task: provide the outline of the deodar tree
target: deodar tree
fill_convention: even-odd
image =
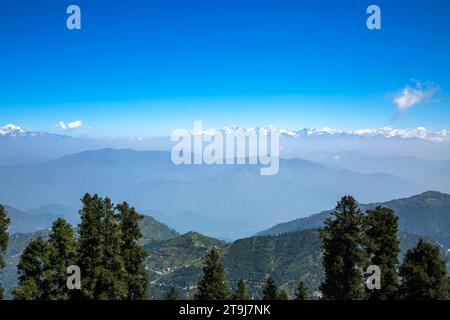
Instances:
[[[0,270],[5,267],[4,254],[7,248],[8,240],[9,240],[8,227],[10,220],[5,209],[1,204],[0,207]],[[1,282],[0,284],[0,299],[2,299],[4,290],[1,285]]]
[[[203,269],[203,275],[202,279],[198,282],[198,290],[195,296],[196,300],[225,300],[229,298],[229,292],[227,282],[225,276],[223,264],[220,260],[219,254],[216,248],[212,248],[208,254],[205,260],[205,265]]]
[[[363,269],[367,264],[367,256],[364,248],[365,238],[365,234],[363,228],[363,215],[359,209],[354,198],[350,196],[345,196],[338,203],[335,210],[332,214],[335,219],[329,218],[325,221],[325,227],[321,229],[323,264],[325,272],[325,279],[321,286],[321,289],[324,299],[335,300],[355,300],[365,298],[364,285]]]

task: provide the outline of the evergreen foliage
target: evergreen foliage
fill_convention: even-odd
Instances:
[[[388,300],[397,298],[398,288],[398,278],[397,274],[398,260],[398,256],[400,252],[400,242],[398,238],[398,218],[391,209],[378,206],[375,209],[367,211],[366,222],[367,246],[367,251],[369,255],[371,265],[377,265],[381,271],[381,289],[368,290],[368,298],[374,300]]]
[[[421,240],[416,247],[407,252],[403,263],[400,267],[399,274],[402,279],[400,291],[403,299],[412,300],[442,300],[449,299],[449,282],[445,266],[445,262],[441,259],[439,247]]]
[[[250,299],[249,296],[248,292],[247,287],[244,280],[242,279],[240,279],[237,284],[236,290],[235,291],[232,297],[234,301],[235,300],[244,301]]]
[[[278,298],[278,290],[274,280],[271,276],[269,276],[266,282],[266,285],[263,291],[263,300],[277,300]]]
[[[47,242],[37,238],[32,240],[25,249],[21,256],[17,267],[19,276],[19,284],[14,290],[13,294],[16,299],[48,299],[53,300],[82,299],[118,300],[123,299],[143,299],[147,297],[148,283],[148,277],[143,262],[147,254],[138,242],[142,236],[140,229],[139,222],[143,217],[125,202],[115,207],[109,198],[102,198],[97,195],[92,196],[87,193],[82,200],[83,206],[80,211],[81,219],[78,239],[74,234],[71,226],[64,219],[57,219],[54,223]],[[81,271],[81,290],[68,290],[67,285],[67,268],[71,265],[77,265]]]
[[[7,215],[7,213],[5,209],[1,204],[0,207],[0,270],[4,268],[5,266],[4,255],[7,248],[9,237],[8,230],[8,226],[10,222],[10,218]],[[0,299],[2,299],[4,290],[1,285],[1,282],[0,284]]]
[[[335,211],[331,213],[334,219],[328,218],[325,222],[325,227],[321,229],[323,259],[323,263],[325,272],[325,279],[321,286],[321,289],[324,299],[337,300],[356,300],[365,298],[364,285],[363,269],[367,264],[367,257],[364,247],[366,241],[363,226],[364,217],[362,213],[358,208],[357,203],[353,197],[345,195],[337,205]]]
[[[286,289],[282,289],[280,292],[279,297],[278,295],[278,300],[289,300],[289,295]]]
[[[171,288],[168,293],[166,297],[166,300],[170,300],[172,301],[177,300],[179,299],[179,295],[177,291],[174,287],[171,287]]]
[[[295,300],[309,300],[309,295],[307,291],[303,281],[300,281],[296,292],[296,296]]]
[[[139,239],[143,237],[139,225],[139,221],[143,219],[143,216],[138,214],[135,209],[125,202],[117,206],[118,214],[118,218],[120,222],[122,239],[121,256],[124,261],[128,289],[127,299],[132,300],[138,300],[147,298],[148,282],[147,272],[143,264],[143,262],[147,254],[141,245],[138,244]]]
[[[203,269],[203,277],[198,284],[198,290],[196,296],[195,295],[196,300],[225,300],[229,298],[229,292],[227,283],[224,272],[224,268],[219,256],[218,249],[212,248],[208,254],[205,260],[205,265]]]

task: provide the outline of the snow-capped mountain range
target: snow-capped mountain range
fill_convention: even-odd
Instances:
[[[15,136],[24,135],[27,131],[23,128],[19,126],[12,124],[7,124],[7,125],[0,127],[0,136],[7,136],[5,135],[11,136]]]
[[[1,127],[0,128],[0,136],[16,137],[33,136],[38,136],[45,135],[48,133],[37,131],[29,131],[22,127],[14,124],[7,124]]]
[[[224,134],[233,134],[246,133],[250,134],[260,132],[264,134],[268,134],[271,132],[278,135],[299,138],[303,137],[326,136],[350,136],[373,137],[398,138],[414,138],[437,142],[445,142],[450,141],[450,132],[447,128],[439,131],[431,131],[424,127],[410,128],[400,129],[387,126],[380,128],[361,129],[348,131],[341,130],[325,127],[321,129],[310,128],[306,128],[299,130],[282,129],[271,126],[246,128],[242,127],[231,126],[219,130],[215,129],[210,129],[200,132],[205,135],[214,135],[218,131]]]
[[[410,138],[414,138],[426,140],[434,142],[450,142],[450,130],[444,129],[437,131],[433,131],[429,130],[425,127],[407,128],[395,128],[388,126],[380,128],[376,128],[362,129],[346,131],[325,127],[321,129],[309,128],[304,128],[300,130],[294,130],[277,128],[272,126],[247,128],[236,126],[230,126],[219,130],[219,131],[225,134],[253,133],[261,131],[266,134],[270,132],[289,137],[299,138],[303,137],[326,136],[351,136],[372,137],[401,138],[405,139]],[[29,131],[22,127],[14,124],[8,124],[0,128],[0,136],[20,137],[21,136],[36,136],[48,134],[40,131]],[[201,132],[205,135],[214,135],[218,130],[216,129],[209,129]]]

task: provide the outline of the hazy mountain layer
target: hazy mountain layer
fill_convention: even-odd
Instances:
[[[252,234],[277,223],[298,217],[305,213],[318,211],[333,206],[343,194],[353,194],[360,202],[372,202],[413,195],[426,190],[410,182],[392,175],[382,173],[374,174],[363,174],[337,168],[331,168],[324,165],[300,159],[280,160],[280,170],[276,176],[261,176],[259,166],[243,165],[185,165],[177,166],[172,163],[168,152],[103,149],[84,152],[41,163],[17,166],[0,167],[0,203],[5,203],[11,206],[26,209],[51,203],[61,203],[71,207],[78,207],[79,199],[87,192],[110,196],[115,203],[126,201],[150,214],[154,211],[159,212],[167,216],[179,215],[184,212],[193,212],[198,217],[207,217],[214,220],[222,220],[224,226],[233,225],[233,228],[209,228],[204,219],[193,219],[192,228],[196,231],[209,231],[209,235],[226,239],[234,239]]]

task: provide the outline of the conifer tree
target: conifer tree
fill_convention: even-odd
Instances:
[[[17,300],[36,300],[49,299],[52,285],[52,271],[50,266],[51,246],[46,242],[39,238],[31,241],[27,246],[21,256],[17,266],[18,280],[18,286],[13,291],[14,298]]]
[[[5,263],[4,258],[3,256],[7,248],[8,240],[9,240],[8,227],[10,220],[5,209],[1,204],[0,207],[0,270],[5,267]],[[3,297],[3,293],[4,289],[2,287],[0,282],[0,299],[4,298]]]
[[[82,209],[80,210],[81,222],[79,226],[79,243],[77,257],[77,263],[82,273],[80,298],[87,299],[93,299],[98,297],[98,293],[97,284],[103,260],[102,236],[101,234],[103,218],[103,208],[102,199],[97,195],[92,196],[86,193],[82,199]]]
[[[171,287],[166,297],[166,300],[170,300],[172,301],[177,300],[179,299],[179,295],[177,291],[174,287]]]
[[[81,279],[82,283],[81,298],[86,299],[110,299],[117,300],[126,298],[128,293],[127,287],[125,265],[121,253],[122,243],[120,223],[116,219],[114,207],[110,199],[108,198],[103,199],[97,195],[91,196],[87,194],[82,199],[83,207],[80,212],[81,216],[81,223],[79,226],[79,248],[77,258],[77,264],[80,268],[83,275]]]
[[[303,281],[300,281],[296,292],[296,299],[294,300],[309,300],[309,295],[306,289]]]
[[[104,198],[102,201],[103,217],[100,234],[103,241],[102,246],[102,263],[99,269],[99,278],[98,278],[96,294],[97,299],[106,300],[115,300],[126,299],[128,294],[127,276],[124,259],[121,255],[123,242],[122,238],[121,225],[116,219],[115,210],[114,206],[109,198]]]
[[[50,267],[52,270],[51,288],[49,294],[49,299],[56,300],[69,300],[72,296],[72,292],[67,289],[67,268],[75,263],[77,249],[77,245],[75,237],[73,233],[72,226],[63,219],[59,218],[53,224],[48,242],[51,247],[49,259]]]
[[[400,267],[399,274],[402,279],[400,291],[403,299],[414,300],[444,300],[449,298],[449,284],[445,262],[441,259],[440,252],[440,248],[424,241],[420,240],[416,247],[407,251],[403,263]]]
[[[122,244],[121,251],[121,255],[124,261],[125,266],[126,278],[128,289],[127,299],[130,300],[141,299],[145,299],[147,295],[148,285],[148,274],[143,264],[144,259],[147,255],[142,246],[137,243],[143,237],[139,225],[139,221],[144,217],[136,212],[134,208],[130,206],[125,202],[117,206],[118,214],[118,218],[121,224]]]
[[[32,300],[36,299],[55,300],[66,300],[71,298],[71,293],[67,288],[66,284],[67,278],[67,267],[72,264],[75,258],[76,248],[76,241],[71,226],[62,219],[58,219],[54,223],[47,243],[41,239],[32,240],[28,245],[21,256],[17,267],[19,276],[19,282],[18,286],[13,292],[15,299],[21,299]]]
[[[249,300],[249,296],[247,288],[244,280],[242,279],[240,279],[237,284],[236,290],[235,291],[232,297],[234,301],[235,300],[239,300],[242,301]]]
[[[356,202],[352,196],[344,196],[337,205],[335,211],[331,213],[334,219],[330,218],[326,219],[325,226],[321,231],[323,262],[325,273],[325,281],[321,284],[321,289],[324,299],[335,300],[352,300],[361,299],[365,298],[364,285],[363,269],[367,264],[367,256],[364,249],[365,239],[365,234],[363,228],[363,215],[359,209]]]
[[[263,300],[277,300],[278,298],[278,292],[277,287],[274,280],[271,276],[269,276],[266,282],[266,285],[263,291]]]
[[[381,207],[377,207],[373,210],[367,211],[366,220],[367,248],[367,252],[369,255],[371,265],[376,265],[382,270],[381,275],[381,289],[368,290],[368,299],[379,300],[391,300],[396,298],[398,293],[398,278],[397,274],[398,256],[400,252],[400,243],[398,239],[398,218],[391,209]]]
[[[219,254],[216,248],[212,248],[208,254],[205,260],[205,265],[203,269],[203,277],[198,284],[198,290],[195,296],[196,300],[225,300],[229,298],[229,291],[224,272],[224,268],[222,263],[220,260]]]
[[[286,289],[282,289],[280,292],[279,297],[278,295],[278,300],[289,300],[289,295]]]
[[[71,299],[144,299],[147,293],[148,277],[143,264],[146,253],[137,241],[142,237],[138,221],[143,217],[125,203],[114,207],[110,199],[87,194],[82,198],[81,221],[78,240],[74,235],[72,228],[64,219],[57,219],[54,223],[47,242],[40,239],[31,241],[21,256],[18,266],[19,284],[13,294],[16,299],[56,299],[60,300]],[[67,290],[67,267],[74,264],[81,269],[81,290]]]

